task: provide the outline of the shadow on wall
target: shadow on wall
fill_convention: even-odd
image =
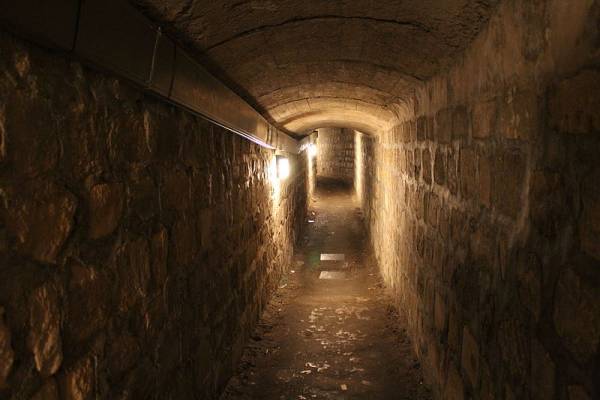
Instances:
[[[354,188],[356,196],[365,217],[365,222],[370,221],[370,211],[372,207],[374,188],[374,173],[375,161],[373,148],[376,138],[370,135],[355,130],[354,135],[354,149],[355,153],[354,172]],[[369,229],[368,223],[365,228]]]

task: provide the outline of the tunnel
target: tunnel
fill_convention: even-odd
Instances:
[[[600,5],[596,0],[108,0],[0,1],[0,399],[73,400],[124,399],[222,399],[591,400],[600,398]]]

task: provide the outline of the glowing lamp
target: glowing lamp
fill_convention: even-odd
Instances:
[[[289,177],[290,171],[290,166],[289,159],[285,157],[281,156],[277,156],[277,175],[278,179],[283,180],[284,180]]]
[[[315,157],[317,153],[317,148],[316,144],[312,143],[311,143],[308,148],[308,151],[309,157]]]

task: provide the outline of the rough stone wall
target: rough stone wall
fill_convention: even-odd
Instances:
[[[508,0],[500,5],[498,13],[452,70],[427,82],[414,96],[414,115],[398,126],[381,134],[372,155],[376,163],[374,193],[369,201],[372,243],[385,279],[403,311],[418,354],[440,399],[598,399],[600,376],[600,157],[600,85],[598,35],[599,6],[597,2],[560,0],[529,2]]]
[[[273,154],[214,125],[142,94],[128,85],[0,34],[0,399],[183,398],[213,398],[238,361],[244,341],[292,255],[293,244],[306,214],[305,158],[292,159],[296,173],[281,185],[270,183]]]
[[[320,128],[318,130],[317,177],[334,178],[349,183],[353,183],[354,173],[354,130],[338,128]]]

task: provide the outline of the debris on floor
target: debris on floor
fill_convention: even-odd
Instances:
[[[346,274],[345,272],[337,271],[321,271],[320,276],[319,274],[319,279],[346,279]]]

